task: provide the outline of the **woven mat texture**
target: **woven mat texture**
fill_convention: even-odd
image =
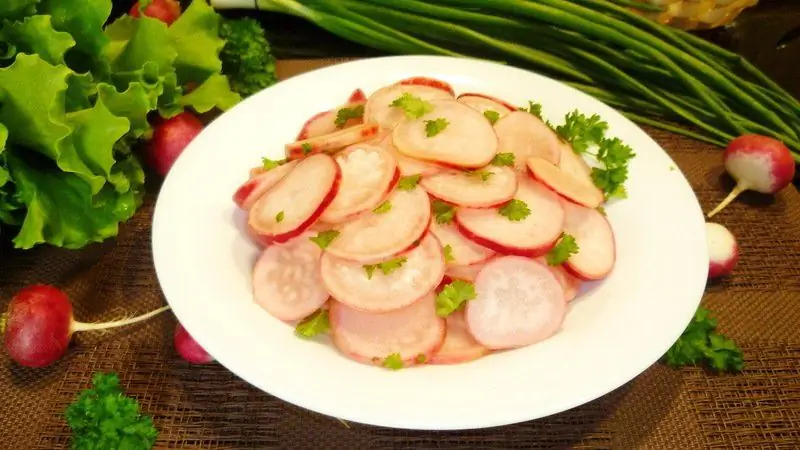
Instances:
[[[39,370],[23,369],[0,355],[0,449],[68,449],[69,435],[62,412],[97,371],[117,371],[128,394],[135,396],[160,431],[156,448],[205,449],[533,449],[538,448],[619,449],[800,449],[800,194],[792,186],[775,197],[745,194],[716,218],[738,236],[742,259],[732,278],[708,287],[703,303],[718,316],[722,331],[735,339],[745,352],[747,370],[737,376],[715,376],[693,367],[675,371],[657,363],[623,387],[591,403],[548,418],[500,428],[461,432],[412,432],[356,425],[348,428],[336,420],[296,408],[255,389],[219,365],[191,367],[176,355],[171,345],[175,318],[168,313],[142,325],[100,335],[87,333],[77,336],[69,355],[54,366]],[[77,252],[48,248],[19,252],[2,243],[0,261],[0,308],[4,309],[13,293],[31,282],[53,283],[66,289],[75,303],[76,315],[82,321],[96,321],[150,310],[164,304],[153,267],[150,246],[150,228],[157,185],[153,185],[144,208],[122,229],[118,239]],[[731,183],[723,174],[720,150],[661,131],[646,129],[671,155],[690,181],[706,212],[723,197]],[[283,78],[336,61],[281,61],[279,71]]]

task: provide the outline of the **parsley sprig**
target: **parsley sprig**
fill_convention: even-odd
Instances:
[[[442,118],[437,118],[437,119],[425,121],[425,128],[427,137],[433,137],[437,135],[443,131],[449,124],[449,120]]]
[[[397,270],[403,266],[407,261],[407,257],[398,257],[390,260],[381,262],[377,264],[363,265],[365,271],[368,279],[372,279],[373,276],[376,269],[380,270],[384,275],[389,275]]]
[[[345,107],[338,110],[335,121],[335,125],[340,129],[344,127],[349,120],[354,119],[362,119],[364,112],[364,105],[359,105],[352,107]]]
[[[318,335],[327,333],[330,329],[329,314],[327,309],[320,309],[300,322],[295,329],[295,334],[299,337],[306,339],[308,339]]]
[[[392,102],[389,106],[394,107],[399,107],[405,112],[406,116],[412,119],[417,119],[430,112],[433,111],[433,105],[429,102],[426,101],[407,92],[406,92]]]
[[[716,331],[717,319],[710,317],[710,311],[702,307],[699,307],[690,323],[680,337],[666,353],[664,359],[668,365],[675,368],[690,365],[704,365],[717,372],[739,372],[744,369],[743,351],[731,340]]]
[[[579,247],[575,239],[571,234],[563,233],[557,244],[544,256],[548,264],[552,266],[556,266],[562,264],[568,260],[571,256],[579,251]]]
[[[473,284],[467,281],[461,280],[455,280],[444,287],[436,298],[436,312],[439,317],[447,317],[468,301],[475,299],[477,295]]]

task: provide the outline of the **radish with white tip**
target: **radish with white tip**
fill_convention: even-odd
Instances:
[[[795,163],[788,148],[781,142],[770,137],[752,134],[741,136],[730,142],[724,153],[724,163],[726,170],[737,183],[729,195],[715,208],[706,217],[711,218],[731,203],[739,195],[747,189],[766,194],[775,194],[790,184],[795,174]]]
[[[739,257],[738,245],[734,236],[726,227],[717,223],[707,222],[706,227],[707,240],[710,263],[709,268],[708,278],[712,279],[728,275],[732,272],[738,261]]]

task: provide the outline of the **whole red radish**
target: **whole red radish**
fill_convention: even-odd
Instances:
[[[215,359],[205,351],[193,338],[180,323],[178,323],[175,330],[174,337],[174,346],[179,355],[185,360],[194,364],[203,364],[212,362]]]
[[[196,116],[189,112],[184,112],[171,118],[160,121],[154,125],[153,137],[148,144],[146,158],[150,166],[162,177],[166,176],[174,163],[188,145],[203,129],[204,125]]]
[[[106,329],[128,325],[148,319],[168,309],[167,306],[137,317],[104,323],[83,323],[74,321],[72,306],[68,297],[64,292],[53,286],[37,284],[22,289],[12,298],[7,311],[0,321],[0,331],[4,336],[4,344],[6,352],[12,359],[21,365],[34,368],[45,367],[57,361],[64,355],[74,332]]]
[[[709,219],[722,210],[744,191],[751,190],[766,194],[775,194],[790,184],[795,174],[795,163],[788,148],[781,142],[770,137],[752,134],[738,137],[730,142],[724,153],[724,163],[726,170],[737,183],[729,195],[715,208],[708,215]]]
[[[153,0],[145,7],[143,12],[145,16],[157,19],[167,24],[168,26],[175,22],[181,15],[181,10],[180,3],[176,0]],[[141,17],[141,11],[140,2],[136,2],[130,10],[129,15],[133,17]]]
[[[727,275],[731,273],[737,264],[739,257],[738,245],[734,236],[725,226],[707,221],[706,226],[707,242],[710,262],[709,267],[708,278],[712,279]]]

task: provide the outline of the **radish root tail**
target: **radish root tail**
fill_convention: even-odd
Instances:
[[[749,189],[749,186],[745,183],[740,183],[735,186],[727,197],[715,208],[707,215],[709,219],[721,211],[726,207],[737,197],[743,192]]]
[[[109,322],[97,323],[87,323],[75,322],[72,328],[72,332],[89,331],[102,330],[125,326],[147,320],[170,309],[170,306],[166,306],[136,317],[129,318],[125,318]]]
[[[3,313],[0,317],[0,335],[4,335],[5,333],[8,318],[8,314],[7,313]]]

